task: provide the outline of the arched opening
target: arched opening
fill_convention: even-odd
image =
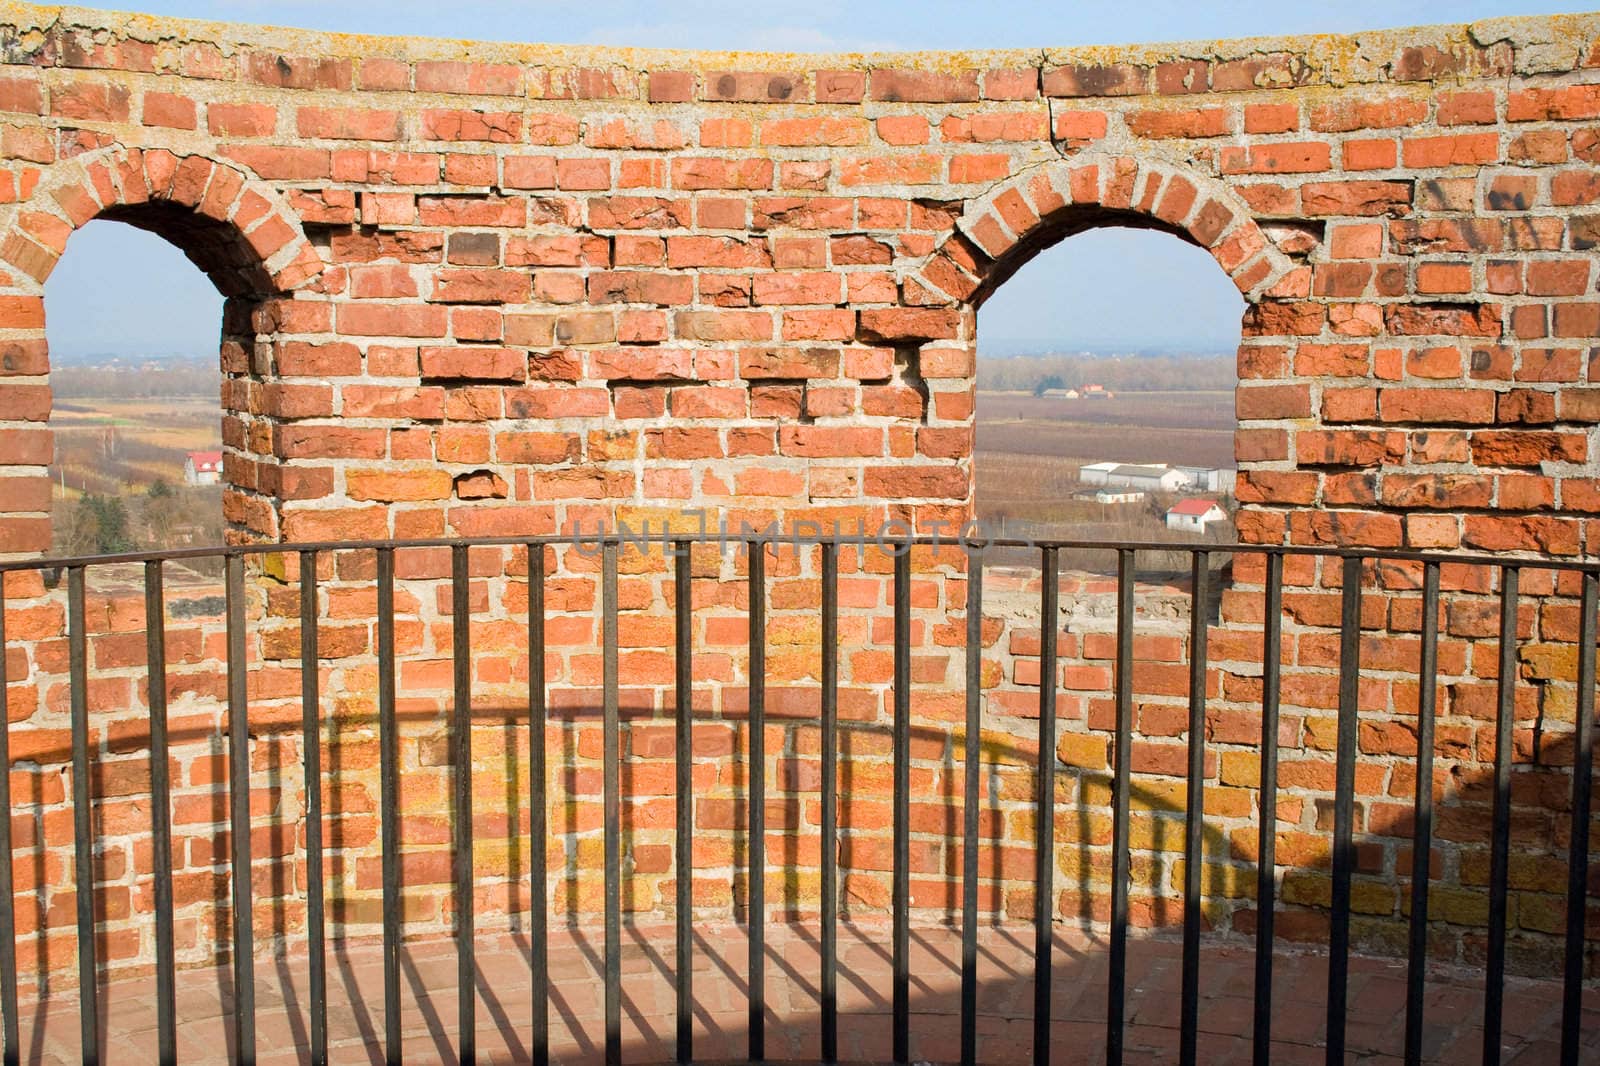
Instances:
[[[75,487],[70,467],[56,467],[50,347],[44,304],[48,285],[75,232],[98,220],[120,222],[162,238],[197,267],[224,302],[218,331],[214,300],[194,277],[149,296],[147,307],[168,333],[210,319],[220,377],[222,530],[229,539],[277,539],[282,483],[272,430],[283,396],[259,378],[272,373],[271,347],[295,290],[316,283],[324,264],[282,196],[237,169],[204,158],[113,147],[84,154],[54,170],[18,208],[0,242],[0,304],[7,335],[0,343],[0,484],[8,490],[0,498],[0,548],[9,553],[48,551],[56,537],[51,520],[57,494],[105,489],[107,483],[86,477]],[[111,278],[92,282],[84,299],[127,309],[128,295],[141,289],[128,278],[151,273],[151,263],[174,258],[164,250],[137,257],[96,255],[92,236],[84,267],[115,264]],[[106,325],[104,315],[58,306],[51,314],[66,320],[64,342],[70,366],[72,347],[102,349],[124,341],[125,325]],[[180,300],[192,314],[174,316],[170,309]],[[102,454],[117,446],[101,440]],[[212,307],[205,315],[196,300]]]
[[[1234,415],[1235,361],[1245,300],[1208,251],[1171,233],[1112,222],[1077,233],[1035,255],[985,296],[979,310],[974,485],[978,521],[1006,536],[1070,535],[1103,540],[1233,539]]]
[[[1252,306],[1278,293],[1293,290],[1305,280],[1305,271],[1257,226],[1247,205],[1225,186],[1198,173],[1175,169],[1163,162],[1127,156],[1085,154],[1024,172],[966,204],[950,235],[903,285],[907,298],[916,304],[967,312],[962,355],[968,372],[976,370],[985,330],[995,330],[996,310],[989,310],[978,324],[978,313],[1005,284],[1039,254],[1079,234],[1106,227],[1162,231],[1174,245],[1189,244],[1209,255],[1217,272]],[[986,493],[981,459],[975,470],[968,465],[970,514],[994,519],[995,493]],[[1131,304],[1153,319],[1172,314],[1140,283]],[[963,383],[967,403],[957,407],[971,413],[978,404],[974,395],[985,383],[981,371]],[[978,426],[987,419],[968,417],[965,425],[993,445],[996,438]],[[1099,278],[1117,273],[1115,259],[1096,263]],[[1022,470],[1013,470],[1008,481],[1039,483]],[[1051,290],[1037,300],[1061,304],[1061,295]],[[1094,307],[1080,315],[1102,317],[1104,308]],[[1061,534],[1061,515],[1055,515],[1053,534]],[[1121,273],[1131,281],[1137,275],[1124,264]],[[1017,336],[1021,331],[1002,327],[995,332]],[[1237,295],[1222,298],[1237,309]],[[1091,536],[1095,531],[1079,528],[1074,533]],[[1151,427],[1140,427],[1144,436],[1152,436]],[[1046,494],[1058,498],[1060,486]],[[1087,464],[1078,462],[1075,478]],[[1247,316],[1239,315],[1241,332]]]
[[[213,282],[166,239],[137,227],[97,218],[75,233],[45,287],[46,334],[50,349],[54,458],[51,468],[53,553],[75,555],[220,543],[223,538],[221,372],[218,355],[224,299]]]

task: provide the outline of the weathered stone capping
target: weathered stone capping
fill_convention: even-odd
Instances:
[[[1154,226],[1208,249],[1246,297],[1237,391],[1240,533],[1249,543],[1358,545],[1580,556],[1600,552],[1600,296],[1600,16],[1524,19],[1336,37],[1064,51],[862,56],[725,55],[384,40],[6,5],[0,21],[0,552],[48,549],[49,378],[41,284],[78,225],[100,215],[155,229],[187,252],[229,298],[220,330],[228,517],[235,537],[264,541],[540,534],[612,521],[678,523],[689,506],[731,521],[927,527],[971,516],[976,307],[1037,249],[1097,224]],[[1053,757],[1062,769],[1057,860],[1063,919],[1103,921],[1109,896],[1110,583],[1068,576],[1056,620],[1037,617],[1037,574],[992,574],[983,629],[987,792],[984,907],[1028,914],[1034,761]],[[70,968],[72,838],[63,785],[68,698],[64,596],[34,573],[6,580],[6,713],[13,724],[23,959],[52,982]],[[1576,579],[1525,569],[1515,704],[1515,965],[1550,973],[1560,945],[1576,669]],[[1455,564],[1444,570],[1437,774],[1436,954],[1468,965],[1482,959],[1497,640],[1494,573]],[[1418,567],[1391,561],[1366,573],[1357,822],[1363,947],[1402,944],[1417,715]],[[149,964],[150,855],[143,600],[92,587],[88,632],[103,868],[95,871],[112,965]],[[1278,850],[1284,937],[1324,936],[1340,571],[1300,557],[1287,568]],[[347,933],[375,933],[377,886],[373,553],[324,554],[320,618],[332,905]],[[1251,931],[1258,811],[1263,559],[1244,556],[1223,577],[1207,629],[1207,920],[1216,935]],[[471,554],[479,915],[520,916],[527,752],[526,552],[486,548]],[[412,547],[398,551],[397,625],[409,932],[448,932],[449,553]],[[249,586],[251,767],[261,930],[298,936],[304,904],[296,558],[270,556]],[[568,548],[548,559],[550,750],[558,912],[592,915],[597,899],[596,561]],[[710,554],[694,558],[697,825],[722,837],[694,873],[697,906],[723,914],[737,901],[749,672],[738,560]],[[1183,589],[1143,587],[1135,649],[1135,921],[1156,927],[1176,920],[1190,648]],[[220,813],[221,620],[175,596],[169,606],[184,961],[214,962],[227,919]],[[841,715],[850,722],[843,869],[851,909],[880,909],[887,894],[888,558],[866,549],[841,556]],[[913,601],[917,906],[951,907],[966,563],[953,549],[916,560]],[[627,847],[630,909],[668,908],[672,580],[664,558],[627,557],[620,592],[629,774],[641,784]],[[769,625],[771,847],[799,857],[774,906],[815,907],[816,556],[797,552],[772,562]],[[1042,680],[1060,689],[1061,737],[1041,753],[1031,717]],[[1040,632],[1062,629],[1059,675],[1040,678]]]

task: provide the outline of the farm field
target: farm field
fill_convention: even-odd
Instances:
[[[1192,542],[1197,536],[1166,530],[1163,513],[1177,499],[1153,494],[1134,504],[1104,505],[1078,496],[1084,489],[1077,479],[1079,466],[1102,461],[1219,467],[1233,466],[1234,394],[1224,389],[1121,393],[1109,400],[1048,399],[1023,393],[978,391],[974,464],[978,518],[989,532],[1002,536],[1063,536],[1097,539]],[[1211,527],[1207,540],[1233,540],[1231,522]]]
[[[57,399],[51,413],[51,426],[56,432],[56,460],[51,470],[52,478],[70,498],[86,493],[114,495],[143,491],[159,478],[174,486],[182,482],[186,452],[220,448],[220,414],[215,397],[179,397],[161,400],[96,397]]]
[[[188,486],[183,480],[187,452],[220,449],[220,413],[215,397],[180,396],[157,399],[119,395],[68,395],[55,398],[50,423],[55,432],[55,461],[49,470],[56,489],[52,520],[54,550],[59,554],[98,554],[143,548],[164,549],[220,542],[223,536],[219,486]],[[99,374],[98,385],[123,388],[141,379],[137,370]],[[209,583],[216,575],[183,569],[190,579]]]
[[[1212,467],[1233,465],[1234,398],[1232,391],[1125,392],[1107,400],[1050,399],[1019,393],[978,392],[976,449],[980,452],[1041,455],[1070,460],[1076,465],[1114,459],[1133,463],[1156,462]]]

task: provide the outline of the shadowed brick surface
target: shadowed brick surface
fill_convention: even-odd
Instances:
[[[1031,926],[984,926],[979,939],[979,1061],[998,1065],[1030,1062],[1033,992]],[[693,974],[696,1059],[715,1062],[743,1061],[747,1046],[747,946],[742,926],[711,922],[698,926]],[[816,926],[773,924],[767,929],[767,1052],[773,1061],[815,1061],[819,1055],[817,979],[820,961]],[[669,1062],[675,1054],[671,927],[627,925],[623,931],[622,984],[624,1062]],[[561,928],[550,942],[552,1059],[564,1063],[600,1063],[604,1047],[601,932]],[[842,924],[840,938],[840,1052],[843,1062],[890,1061],[888,926]],[[1106,954],[1104,941],[1064,931],[1055,941],[1053,1060],[1077,1065],[1104,1062]],[[531,1013],[528,940],[521,936],[478,944],[479,1062],[528,1062]],[[959,935],[947,926],[913,928],[910,960],[913,1061],[951,1062],[958,1044]],[[452,943],[409,944],[400,957],[405,1061],[455,1062],[456,962]],[[381,1063],[384,1023],[379,953],[370,943],[334,952],[329,958],[329,1023],[331,1062]],[[1178,946],[1171,941],[1135,940],[1130,947],[1127,1050],[1137,1062],[1177,1062]],[[1254,961],[1247,948],[1211,948],[1203,954],[1200,1053],[1207,1064],[1249,1063]],[[1281,954],[1275,979],[1274,1064],[1322,1063],[1327,959],[1312,953]],[[1404,967],[1391,962],[1357,958],[1352,967],[1348,1048],[1361,1063],[1398,1064],[1404,1015]],[[274,963],[258,962],[258,1034],[262,1066],[301,1062],[308,1037],[306,959],[294,953]],[[1476,1059],[1481,1049],[1481,986],[1467,970],[1447,969],[1434,975],[1429,991],[1424,1060],[1442,1064]],[[183,973],[178,984],[180,1059],[201,1063],[227,1062],[231,970]],[[1517,978],[1508,989],[1504,1062],[1552,1062],[1558,1037],[1559,985]],[[155,1051],[155,1004],[150,982],[125,979],[106,988],[108,1063],[151,1061]],[[67,991],[23,1011],[23,1045],[45,1064],[73,1062],[79,1035],[75,1001]],[[1586,1012],[1587,1055],[1600,1054],[1600,1002],[1590,995]]]

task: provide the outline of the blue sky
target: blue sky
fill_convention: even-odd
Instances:
[[[803,51],[1027,48],[1358,30],[1419,22],[1460,22],[1502,15],[1587,10],[1591,3],[1468,2],[1401,8],[1371,0],[1258,3],[1237,2],[1041,3],[956,0],[877,2],[826,0],[754,6],[746,0],[704,0],[674,4],[594,0],[396,0],[380,5],[339,5],[320,0],[142,0],[141,10],[158,14],[353,32],[558,43]],[[1230,349],[1236,344],[1240,302],[1231,285],[1207,255],[1167,235],[1105,229],[1074,238],[1039,256],[998,291],[980,313],[980,335],[997,349],[1026,346]],[[115,223],[97,222],[76,234],[46,290],[51,348],[62,355],[95,352],[202,354],[215,350],[221,302],[202,275],[160,239]]]

